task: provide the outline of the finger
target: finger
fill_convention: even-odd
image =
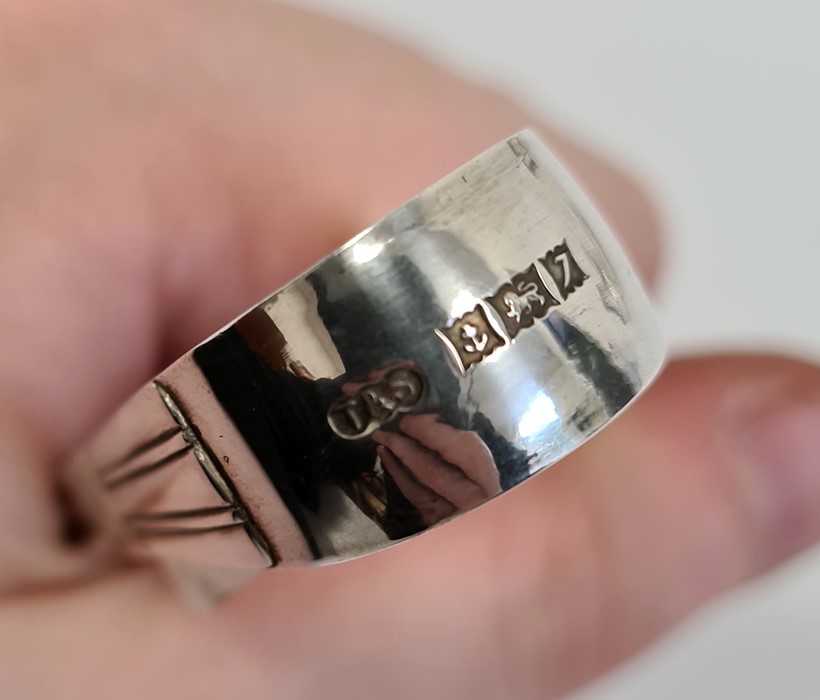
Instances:
[[[21,482],[31,492],[13,523],[0,517],[0,550],[22,562],[57,556],[64,543],[50,468],[158,369],[367,224],[477,152],[534,120],[506,100],[448,75],[411,52],[335,22],[271,4],[220,1],[208,3],[91,3],[84,13],[55,9],[41,25],[36,11],[21,13],[10,3],[0,6],[0,76],[9,107],[0,117],[3,135],[0,175],[0,325],[8,341],[0,345],[0,414],[13,413],[16,421],[0,425],[0,436],[13,456],[0,470],[0,492],[18,494]],[[586,183],[649,277],[657,226],[654,217],[626,213],[651,206],[632,179],[557,137],[552,141],[582,184]],[[36,478],[20,474],[24,468],[40,473]],[[34,65],[39,79],[29,80]]]
[[[514,492],[404,547],[328,573],[320,582],[298,573],[289,585],[307,585],[302,610],[290,608],[294,625],[312,604],[320,607],[307,615],[328,630],[343,629],[355,619],[362,629],[383,630],[382,620],[390,618],[390,631],[356,643],[350,658],[325,681],[344,688],[361,671],[356,656],[366,657],[390,678],[371,690],[410,698],[440,693],[448,697],[555,697],[629,655],[716,594],[759,573],[816,540],[820,533],[820,475],[816,434],[820,424],[820,372],[816,367],[768,358],[698,359],[674,365],[636,406],[570,458]],[[244,605],[277,619],[284,607],[278,582],[272,579],[249,593]],[[330,637],[326,644],[311,645],[312,664],[332,657],[334,646]],[[449,660],[433,674],[422,672],[440,654]],[[296,663],[307,648],[297,646],[283,663]],[[350,591],[368,580],[367,592],[351,601]],[[423,605],[396,605],[397,600],[425,601]],[[370,594],[373,590],[385,591],[379,602]],[[277,634],[262,635],[275,644]]]
[[[388,447],[381,446],[377,448],[377,453],[384,467],[393,479],[399,489],[411,504],[416,507],[425,526],[431,526],[454,514],[456,510],[453,504],[423,483],[419,482],[392,452]]]
[[[126,698],[178,693],[189,696],[240,694],[247,698],[269,698],[271,688],[306,699],[333,696],[342,700],[361,696],[362,677],[367,678],[369,695],[390,697],[553,698],[597,674],[650,641],[711,597],[756,575],[820,537],[820,479],[816,438],[820,417],[820,369],[779,358],[706,358],[677,363],[627,413],[568,459],[492,503],[406,544],[344,565],[305,570],[275,571],[261,577],[210,617],[191,619],[165,601],[153,579],[117,583],[107,589],[65,594],[80,611],[85,640],[110,633],[113,620],[122,626],[126,609],[140,611],[127,636],[113,639],[93,657],[95,667],[129,669],[125,684],[119,674],[116,689]],[[0,649],[9,681],[71,696],[92,697],[98,690],[94,674],[71,674],[89,658],[81,646],[65,641],[77,624],[57,603],[44,608],[20,603],[0,613]],[[49,674],[39,672],[42,657],[53,661]]]
[[[492,454],[487,446],[477,434],[470,431],[456,430],[450,426],[438,422],[436,416],[431,414],[414,414],[403,417],[399,424],[401,431],[419,442],[429,449],[437,453],[447,462],[461,469],[468,478],[483,488],[485,498],[497,495],[501,492],[499,474]]]
[[[36,47],[26,45],[11,16],[3,29],[17,39],[3,46],[12,67],[30,54],[43,71],[34,87],[21,70],[14,111],[3,116],[7,142],[25,145],[4,157],[3,253],[0,257],[0,298],[7,300],[0,311],[3,328],[16,342],[0,349],[0,392],[14,397],[61,450],[74,443],[164,362],[183,351],[364,226],[493,142],[533,121],[532,117],[499,97],[449,76],[413,53],[349,27],[288,8],[250,3],[210,3],[208,12],[177,2],[172,13],[148,3],[104,13],[87,27],[69,13],[57,13],[46,29],[60,36],[70,30],[83,39],[80,48],[38,37]],[[655,245],[656,226],[638,227],[627,201],[641,210],[649,207],[645,196],[627,178],[556,137],[558,148],[577,160],[576,175],[593,186],[606,211],[613,190],[620,204],[609,213],[639,259]],[[73,79],[79,86],[74,108],[83,113],[70,134],[30,115],[61,114],[62,95]],[[132,94],[146,112],[136,126],[130,114],[98,109],[119,94]],[[134,54],[119,47],[144,44],[138,82],[129,69]],[[90,55],[106,55],[105,64],[89,62]],[[59,299],[60,314],[49,314],[54,299]],[[152,32],[156,19],[168,34]],[[50,56],[56,45],[67,53]]]
[[[461,511],[472,509],[487,500],[488,496],[481,486],[473,481],[458,467],[446,462],[437,454],[415,440],[400,434],[384,431],[378,431],[372,435],[374,441],[386,447],[396,456],[419,483],[446,499]]]

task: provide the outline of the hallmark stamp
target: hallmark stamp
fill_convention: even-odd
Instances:
[[[544,318],[552,308],[557,307],[581,286],[588,277],[577,262],[565,240],[528,267],[525,271],[516,274],[493,294],[445,327],[436,330],[436,334],[442,339],[451,356],[463,373],[515,338],[522,330],[533,326],[536,320]],[[562,299],[557,299],[545,283],[544,274],[549,275]],[[487,314],[489,308],[498,319],[490,319]],[[496,330],[496,324],[503,328],[503,333]]]
[[[436,331],[451,351],[461,370],[465,372],[472,366],[506,343],[505,339],[493,328],[488,319],[486,310],[481,304],[477,304],[474,308],[457,319],[449,326]]]
[[[556,306],[560,303],[547,289],[535,265],[533,263],[527,270],[514,276],[510,282],[504,285],[491,297],[486,299],[501,319],[509,338],[513,339],[523,329],[532,326],[536,319],[543,318],[551,307]]]
[[[588,277],[579,266],[568,247],[566,240],[562,244],[552,249],[539,261],[556,283],[564,300],[572,293],[581,286]]]
[[[366,437],[400,414],[410,412],[420,403],[425,391],[425,382],[420,370],[412,366],[402,365],[389,368],[378,379],[359,385],[353,392],[342,396],[332,403],[328,410],[327,419],[332,430],[343,439],[354,440]]]

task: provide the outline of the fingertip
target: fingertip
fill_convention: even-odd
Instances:
[[[761,567],[771,566],[814,542],[820,535],[820,396],[820,368],[813,364],[788,358],[759,355],[693,359],[675,366],[663,386],[664,393],[657,398],[665,404],[662,410],[668,414],[673,404],[686,410],[687,422],[683,427],[712,438],[704,445],[720,463],[720,469],[734,479],[738,507],[748,516],[748,535],[754,560]],[[671,435],[679,444],[683,442],[683,434]]]

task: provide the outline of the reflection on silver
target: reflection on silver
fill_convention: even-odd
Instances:
[[[383,248],[383,244],[370,244],[363,242],[355,245],[352,249],[352,256],[355,262],[361,264],[365,264],[376,258]]]
[[[541,438],[553,424],[558,422],[559,418],[553,401],[545,393],[538,393],[532,399],[523,414],[518,424],[518,433],[521,439],[529,443],[536,439]]]
[[[345,391],[330,406],[327,413],[328,423],[336,435],[347,440],[361,439],[384,427],[400,413],[409,413],[418,406],[424,396],[425,382],[423,374],[414,366],[397,365],[385,369],[378,378]]]
[[[525,132],[499,144],[437,183],[190,353],[158,378],[186,411],[202,451],[219,466],[209,487],[223,497],[212,503],[206,487],[180,486],[172,469],[108,472],[94,507],[108,516],[145,524],[184,517],[223,518],[216,532],[204,533],[208,546],[175,551],[174,556],[208,565],[235,513],[253,525],[255,541],[269,543],[278,563],[338,559],[367,553],[467,511],[556,462],[600,429],[646,387],[662,365],[662,344],[649,304],[621,252],[582,195],[532,134]],[[100,465],[119,464],[141,444],[153,445],[170,427],[154,418],[157,409],[147,397],[128,404],[77,460],[79,473],[98,473]],[[223,480],[232,483],[231,509],[224,508]]]

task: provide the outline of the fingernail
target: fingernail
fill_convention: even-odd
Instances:
[[[735,403],[734,432],[742,459],[752,471],[752,500],[757,506],[765,538],[771,538],[775,556],[785,556],[807,545],[815,539],[820,529],[820,390],[807,391],[805,386],[790,385],[773,390],[769,389],[749,399]]]

